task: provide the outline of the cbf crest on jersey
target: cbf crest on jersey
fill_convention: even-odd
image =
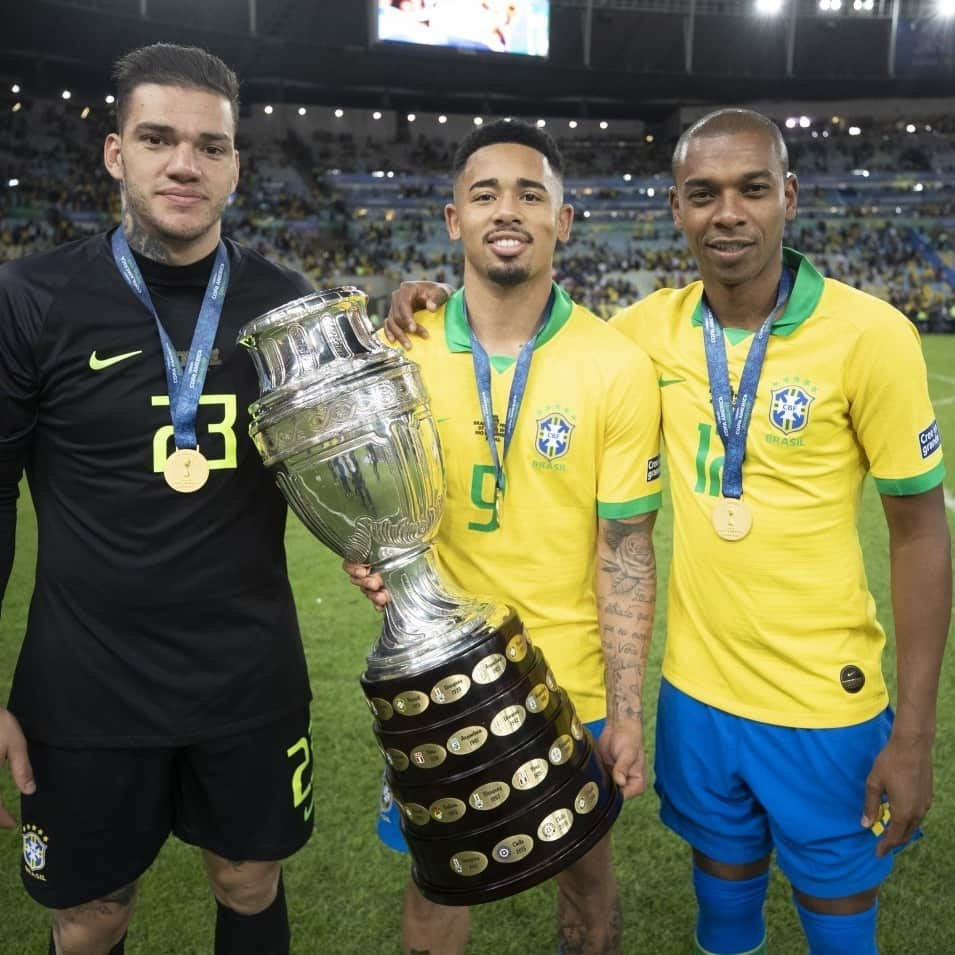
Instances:
[[[575,426],[561,412],[552,412],[537,420],[537,434],[535,446],[538,452],[549,461],[564,456],[569,449],[570,439]]]
[[[785,435],[789,435],[802,430],[807,426],[809,419],[810,407],[815,397],[798,385],[786,385],[779,388],[771,390],[769,416],[771,424]]]
[[[48,839],[43,830],[33,825],[24,825],[22,831],[23,857],[28,873],[37,878],[44,879],[45,877],[39,874],[45,868]]]

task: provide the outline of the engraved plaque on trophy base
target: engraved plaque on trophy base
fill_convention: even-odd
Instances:
[[[501,626],[490,630],[468,651],[443,664],[404,678],[374,681],[363,675],[362,686],[376,719],[375,734],[387,765],[386,778],[413,861],[412,875],[421,892],[432,901],[448,905],[470,905],[506,897],[544,881],[589,851],[608,831],[620,811],[623,799],[597,759],[591,737],[512,610]]]

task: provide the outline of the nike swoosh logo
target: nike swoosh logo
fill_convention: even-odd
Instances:
[[[142,354],[142,350],[133,351],[107,358],[99,358],[95,350],[91,354],[89,360],[89,366],[91,370],[96,371],[102,370],[127,359]]]
[[[304,811],[304,820],[307,822],[312,815],[314,807],[314,801],[312,800]]]
[[[661,375],[658,380],[658,386],[661,388],[677,383],[681,383],[687,380],[683,378],[675,379],[666,379]]]

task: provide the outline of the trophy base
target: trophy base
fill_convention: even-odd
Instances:
[[[376,719],[375,733],[387,765],[386,781],[400,813],[402,830],[413,859],[412,876],[425,898],[446,905],[473,905],[513,895],[548,879],[587,853],[610,830],[622,807],[622,797],[598,760],[591,737],[513,610],[500,626],[491,628],[456,657],[404,679],[374,680],[362,676],[362,686]]]
[[[617,818],[624,800],[615,786],[612,797],[606,800],[602,809],[590,822],[590,826],[579,840],[568,845],[561,851],[542,858],[525,866],[521,870],[503,875],[481,886],[453,886],[446,883],[431,883],[419,869],[417,863],[412,865],[412,877],[424,897],[435,903],[451,906],[469,906],[499,900],[524,891],[549,879],[570,866],[593,849],[610,830]]]

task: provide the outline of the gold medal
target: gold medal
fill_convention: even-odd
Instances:
[[[730,542],[735,542],[747,536],[752,526],[752,514],[747,505],[740,499],[727,498],[723,497],[717,503],[712,515],[712,521],[717,534],[723,539]]]
[[[198,449],[178,448],[166,461],[163,468],[164,478],[169,486],[174,490],[181,493],[190,493],[200,489],[207,481],[209,474],[209,463]]]

